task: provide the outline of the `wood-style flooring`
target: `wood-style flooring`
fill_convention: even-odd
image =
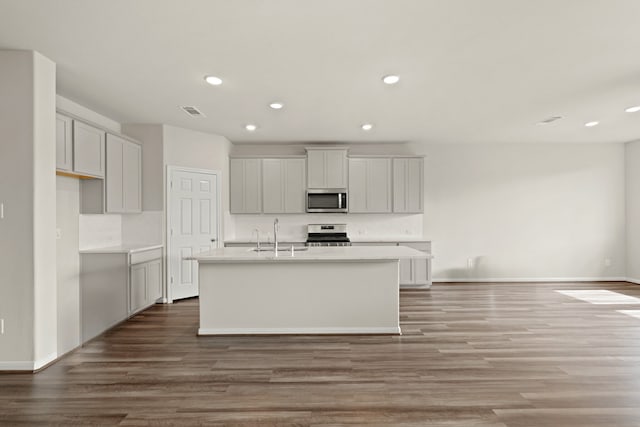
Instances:
[[[434,284],[431,290],[401,291],[401,336],[295,336],[197,337],[198,315],[197,299],[152,307],[37,374],[0,374],[0,425],[119,425],[123,426],[210,425],[252,426],[257,425],[339,426],[344,425],[482,427],[640,426],[640,320],[617,310],[640,310],[640,304],[592,304],[554,291],[561,290],[604,289],[640,298],[640,286],[624,283],[530,283],[484,284]]]

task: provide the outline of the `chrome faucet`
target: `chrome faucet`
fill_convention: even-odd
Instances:
[[[279,226],[279,222],[278,218],[275,218],[274,223],[274,256],[278,256],[278,240],[277,235]]]

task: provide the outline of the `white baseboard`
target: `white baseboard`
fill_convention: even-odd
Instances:
[[[450,283],[454,282],[469,283],[507,282],[599,282],[622,281],[630,281],[630,279],[623,277],[574,277],[570,278],[564,277],[556,278],[545,277],[547,278],[460,278],[456,279],[446,278],[442,279],[434,278],[432,282]],[[640,284],[640,281],[636,282]]]
[[[199,328],[198,335],[270,335],[293,334],[328,334],[335,335],[358,334],[401,334],[400,327],[380,327],[366,328],[361,328]]]
[[[33,363],[33,370],[37,370],[56,360],[57,356],[57,352],[53,352],[43,358],[41,358],[37,360]]]
[[[54,352],[36,361],[8,361],[4,362],[0,361],[0,371],[27,371],[32,372],[37,370],[56,360],[58,354]]]
[[[0,362],[0,371],[30,371],[30,372],[34,370],[34,361],[7,361],[5,362]]]
[[[640,284],[640,279],[638,279],[628,277],[624,280],[626,281],[634,284]]]

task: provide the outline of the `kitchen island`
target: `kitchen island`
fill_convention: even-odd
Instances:
[[[424,258],[427,254],[408,247],[396,246],[368,246],[364,247],[312,247],[292,254],[290,250],[280,251],[276,257],[273,251],[258,251],[248,248],[221,248],[199,254],[191,258],[198,261],[200,291],[200,335],[259,334],[400,334],[399,317],[399,259]]]

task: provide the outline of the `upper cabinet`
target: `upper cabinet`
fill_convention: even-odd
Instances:
[[[56,116],[56,169],[60,171],[86,176],[98,178],[104,178],[105,172],[105,131],[58,113]]]
[[[360,158],[350,157],[348,162],[349,170],[349,212],[354,213],[388,213],[392,211],[391,180],[391,171],[392,165],[391,158]]]
[[[73,120],[69,117],[57,113],[56,118],[56,169],[64,171],[73,171],[73,134],[72,132]]]
[[[307,188],[347,188],[347,149],[343,148],[313,148],[307,147]]]
[[[424,209],[424,159],[421,157],[414,157],[410,158],[393,158],[393,212],[398,213],[423,213]]]
[[[135,143],[115,135],[107,134],[106,151],[107,164],[105,188],[106,198],[106,212],[111,213],[136,213],[141,212],[141,170],[142,154],[141,146]]]
[[[230,213],[262,213],[262,160],[250,158],[230,158]]]
[[[305,159],[301,158],[282,159],[272,158],[267,158],[262,160],[262,169],[263,213],[305,213]]]
[[[105,131],[73,119],[73,171],[79,174],[102,178],[105,174]]]

